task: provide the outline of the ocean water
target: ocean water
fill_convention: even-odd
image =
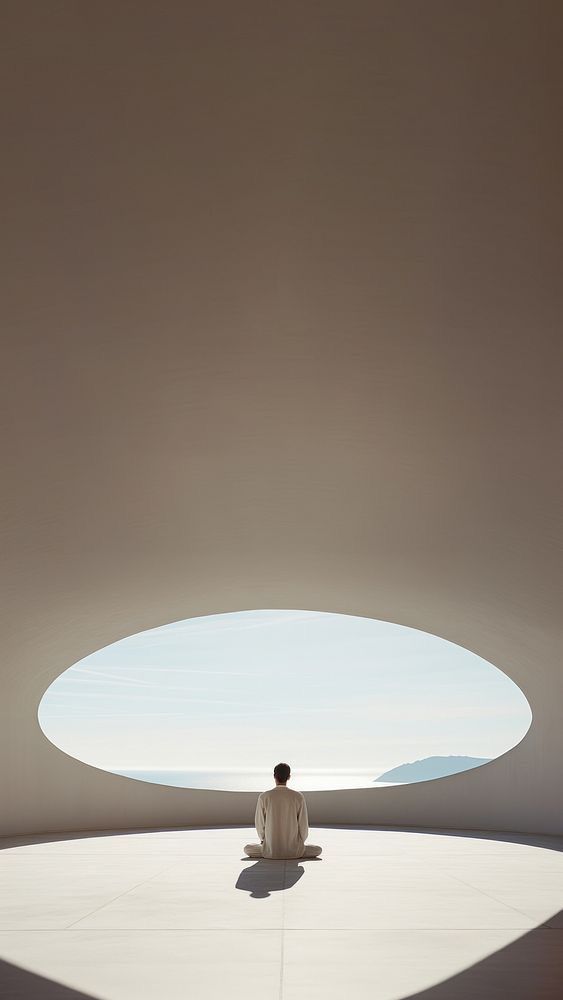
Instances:
[[[172,786],[235,791],[254,791],[259,792],[274,786],[272,770],[192,770],[170,769],[166,770],[136,769],[110,769],[115,773],[148,782]],[[373,772],[304,769],[293,773],[288,785],[301,791],[341,789],[348,788],[381,787],[398,783],[375,782],[378,773],[382,772],[383,768],[375,768]]]

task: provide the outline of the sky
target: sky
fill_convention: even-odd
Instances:
[[[66,753],[95,766],[112,770],[141,769],[233,770],[264,769],[283,759],[302,769],[353,770],[377,775],[396,765],[434,755],[498,756],[520,741],[529,727],[532,715],[523,693],[505,674],[476,655],[445,640],[417,630],[377,620],[314,611],[256,610],[194,618],[134,635],[95,652],[61,674],[45,693],[39,708],[39,722],[46,736]]]

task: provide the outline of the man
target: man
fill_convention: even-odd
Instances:
[[[256,809],[255,822],[260,844],[247,844],[243,850],[250,858],[290,859],[319,857],[323,847],[304,844],[309,832],[307,808],[304,796],[300,792],[287,788],[287,782],[290,777],[290,766],[285,763],[278,763],[274,769],[275,787],[259,795]]]

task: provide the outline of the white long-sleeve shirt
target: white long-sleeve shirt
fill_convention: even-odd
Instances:
[[[291,859],[303,857],[304,844],[309,832],[306,801],[302,793],[283,785],[278,785],[259,795],[256,809],[255,820],[256,829],[262,844],[262,857],[273,859]]]

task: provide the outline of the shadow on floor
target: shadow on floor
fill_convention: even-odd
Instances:
[[[270,896],[271,892],[286,890],[294,886],[304,873],[302,862],[315,861],[319,859],[304,859],[282,861],[276,860],[260,859],[253,865],[242,870],[236,883],[235,888],[249,892],[252,898],[265,898]]]
[[[366,824],[324,824],[318,829],[325,829],[379,832],[397,832],[418,835],[428,835],[468,839],[484,840],[538,847],[563,853],[563,836],[537,833],[523,833],[499,831],[451,829],[445,828],[418,827]],[[309,829],[314,829],[317,824],[312,824]]]
[[[0,850],[53,843],[123,836],[201,831],[226,830],[230,829],[247,830],[250,824],[244,825],[240,824],[218,824],[175,827],[149,827],[100,830],[88,830],[52,832],[39,834],[19,835],[0,837]]]
[[[403,998],[403,1000],[485,1000],[560,1000],[563,995],[563,949],[562,945],[563,911],[559,911],[543,924],[527,932],[517,940],[441,983]]]
[[[30,972],[4,961],[0,960],[0,999],[5,1000],[94,1000],[91,994],[87,994]]]

